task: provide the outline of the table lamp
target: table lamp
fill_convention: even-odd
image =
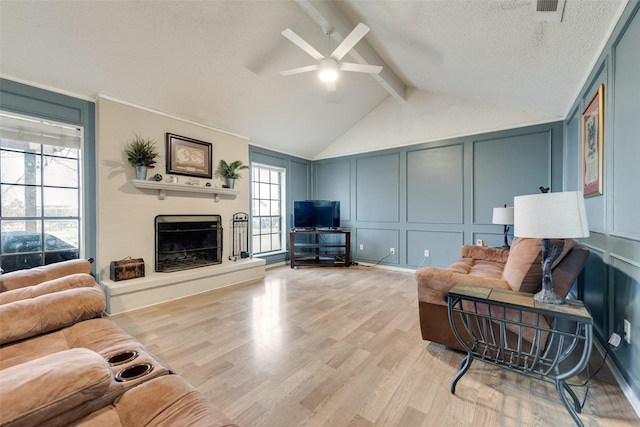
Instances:
[[[550,247],[549,239],[556,238],[560,239],[589,237],[589,232],[583,196],[582,192],[556,192],[518,196],[514,198],[514,236],[528,238],[542,238],[542,290],[533,296],[534,301],[551,304],[563,304],[565,300],[553,292],[553,285],[551,268],[558,251],[558,246]]]
[[[504,225],[504,243],[501,249],[506,250],[510,249],[508,242],[508,237],[509,225],[514,223],[514,208],[505,206],[493,208],[493,215],[492,224],[500,224]]]

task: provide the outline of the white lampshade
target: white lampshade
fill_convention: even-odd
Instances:
[[[501,224],[506,225],[514,223],[514,207],[497,207],[493,209],[493,215],[492,224]]]
[[[546,193],[518,196],[514,198],[514,236],[529,238],[580,238],[589,236],[589,232],[583,196],[582,192],[557,192],[555,193]]]

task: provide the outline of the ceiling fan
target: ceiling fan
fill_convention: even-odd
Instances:
[[[306,72],[319,70],[319,78],[325,82],[328,91],[336,91],[336,80],[338,76],[338,71],[346,71],[376,74],[380,73],[383,67],[382,66],[344,62],[340,62],[344,56],[367,34],[370,28],[363,23],[359,23],[352,31],[328,57],[324,56],[293,31],[288,28],[282,31],[282,35],[288,39],[316,60],[318,64],[286,70],[279,72],[283,76],[287,76]],[[329,38],[332,30],[326,30],[325,32]]]

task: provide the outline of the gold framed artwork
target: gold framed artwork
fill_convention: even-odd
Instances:
[[[584,197],[589,197],[603,194],[603,164],[604,154],[603,150],[604,130],[604,84],[601,84],[596,93],[582,114],[582,182]]]
[[[166,159],[167,162],[166,167],[166,173],[212,179],[212,144],[205,142],[173,134],[166,133],[166,150],[167,154]]]

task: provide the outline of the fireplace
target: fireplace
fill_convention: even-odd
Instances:
[[[222,257],[223,241],[221,219],[221,215],[160,215],[155,217],[155,272],[170,272],[195,268],[222,263]]]

